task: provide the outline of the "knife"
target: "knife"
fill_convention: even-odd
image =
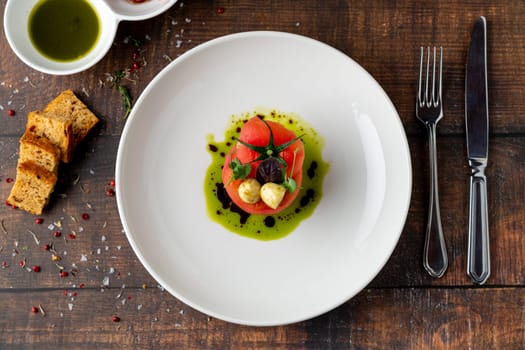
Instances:
[[[490,275],[490,260],[487,194],[487,180],[485,174],[488,157],[488,130],[489,126],[487,76],[486,17],[480,17],[474,24],[467,56],[465,86],[465,114],[468,162],[472,172],[470,179],[470,198],[468,240],[467,273],[475,284],[484,284]]]

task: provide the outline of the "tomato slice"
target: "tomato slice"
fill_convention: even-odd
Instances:
[[[302,181],[303,174],[302,170],[304,159],[304,146],[301,140],[297,140],[278,154],[287,163],[287,176],[295,180],[297,187],[293,193],[287,191],[280,205],[275,209],[268,207],[262,200],[254,204],[245,203],[240,197],[238,193],[238,189],[240,185],[244,180],[240,179],[232,180],[232,170],[229,165],[232,160],[236,158],[243,164],[251,163],[252,169],[248,178],[255,178],[256,171],[258,164],[262,161],[253,161],[259,157],[259,153],[240,143],[236,143],[232,148],[229,154],[226,155],[222,173],[222,180],[229,196],[234,203],[243,210],[251,214],[264,215],[273,215],[289,207],[297,197]],[[275,146],[282,145],[295,139],[296,137],[295,133],[276,122],[270,121],[263,121],[258,117],[252,117],[242,128],[238,139],[253,146],[264,147],[268,145],[270,137],[269,126],[272,131]]]

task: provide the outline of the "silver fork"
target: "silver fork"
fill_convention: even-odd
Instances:
[[[421,52],[419,76],[418,92],[416,104],[416,116],[426,127],[428,134],[430,177],[430,186],[428,216],[424,249],[423,265],[427,271],[432,277],[439,278],[444,274],[448,266],[448,259],[442,227],[440,214],[438,188],[437,156],[436,151],[436,131],[437,123],[443,118],[443,108],[441,92],[442,90],[442,56],[443,50],[440,46],[439,53],[439,62],[438,75],[436,75],[436,47],[433,48],[433,56],[432,71],[430,70],[431,54],[430,46],[427,50],[426,60],[424,59],[425,51],[421,46]]]

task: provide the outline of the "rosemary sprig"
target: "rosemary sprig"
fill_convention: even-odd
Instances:
[[[117,88],[119,92],[123,99],[123,103],[125,110],[125,114],[124,118],[127,118],[131,111],[133,101],[128,89],[124,86],[121,84],[122,80],[125,76],[125,74],[122,70],[118,70],[114,72],[114,73],[112,86]]]

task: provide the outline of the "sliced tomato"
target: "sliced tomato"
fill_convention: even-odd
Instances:
[[[243,210],[251,214],[270,215],[275,214],[290,206],[297,197],[302,181],[302,170],[304,159],[304,146],[301,140],[297,140],[280,153],[279,156],[287,163],[287,176],[294,179],[297,185],[296,190],[292,193],[287,191],[280,205],[275,209],[268,207],[264,202],[260,201],[254,204],[245,203],[238,195],[238,188],[243,181],[242,179],[232,180],[232,170],[229,165],[232,160],[236,158],[243,164],[252,164],[252,169],[249,178],[255,178],[256,168],[261,161],[253,161],[259,157],[259,153],[240,143],[235,144],[232,148],[231,152],[226,156],[222,173],[222,178],[226,190],[232,201]],[[271,128],[274,140],[274,145],[279,146],[291,141],[296,138],[295,133],[276,122],[268,121],[263,122],[259,117],[253,117],[242,128],[238,139],[251,145],[263,147],[268,145],[270,137],[270,133],[268,126]]]

